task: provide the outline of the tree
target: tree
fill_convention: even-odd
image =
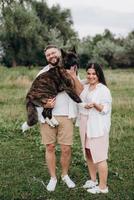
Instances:
[[[99,41],[94,48],[93,53],[93,59],[97,62],[99,62],[103,64],[104,65],[108,66],[112,68],[114,68],[113,64],[114,54],[116,48],[116,44],[113,42],[109,40],[104,39],[100,41]]]
[[[77,38],[77,34],[73,29],[72,27],[73,23],[71,13],[69,9],[61,9],[61,7],[59,5],[53,6],[50,8],[48,6],[46,2],[33,2],[33,7],[35,10],[43,26],[46,26],[48,30],[48,35],[47,33],[48,38],[48,42],[50,41],[51,43],[51,39],[54,40],[54,38],[51,38],[51,34],[49,34],[49,30],[50,32],[54,29],[55,30],[57,30],[58,34],[58,38],[60,42],[60,39],[63,43],[63,45],[67,45],[66,44],[69,39],[70,38],[74,37]]]
[[[126,55],[128,59],[128,65],[132,67],[133,66],[134,68],[134,31],[133,31],[129,33],[124,42],[124,47],[126,51]]]
[[[93,48],[93,42],[91,37],[89,36],[87,37],[82,39],[80,43],[79,41],[79,47],[80,61],[80,67],[81,65],[84,69],[85,68],[89,60],[91,60],[92,56]]]
[[[124,67],[128,67],[130,63],[129,62],[129,61],[125,47],[123,46],[116,45],[115,51],[113,57],[113,66],[123,68]]]
[[[4,52],[3,61],[6,65],[10,66],[25,65],[38,65],[36,64],[42,65],[44,62],[43,48],[48,44],[52,42],[62,46],[65,45],[75,37],[77,40],[77,35],[74,31],[72,27],[73,22],[72,21],[70,10],[67,9],[61,10],[60,6],[52,6],[50,9],[47,5],[45,1],[38,2],[34,0],[8,0],[0,2],[1,10],[0,35],[0,39],[2,47]]]
[[[115,41],[115,36],[110,30],[106,29],[105,28],[103,35],[102,35],[104,40],[105,39],[112,41]]]
[[[0,27],[0,40],[1,40],[5,55],[4,60],[5,61],[7,65],[16,67],[18,63],[19,64],[23,63],[24,60],[30,60],[29,57],[29,53],[31,54],[31,58],[32,58],[33,46],[33,41],[37,40],[36,41],[38,47],[39,43],[41,43],[40,39],[41,39],[38,35],[38,31],[40,27],[40,22],[39,20],[32,10],[27,11],[24,7],[17,3],[13,3],[12,6],[6,6],[3,11],[3,15],[4,17],[2,21],[2,23]]]

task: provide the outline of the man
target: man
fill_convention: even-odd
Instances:
[[[60,145],[61,151],[61,156],[60,160],[62,171],[61,178],[63,182],[65,182],[69,189],[70,188],[74,188],[76,184],[72,181],[68,175],[69,165],[70,167],[71,155],[71,146],[73,142],[73,123],[72,118],[76,117],[75,108],[75,104],[65,92],[64,91],[60,93],[53,99],[49,99],[45,105],[43,106],[46,108],[53,108],[53,112],[52,113],[55,117],[59,123],[59,125],[58,126],[54,128],[50,127],[47,123],[41,124],[41,131],[42,141],[43,143],[46,147],[46,160],[48,168],[50,175],[50,180],[47,186],[47,190],[50,191],[54,191],[57,183],[56,170],[56,165],[55,146],[57,141]],[[53,45],[48,45],[44,51],[48,65],[41,70],[38,75],[49,70],[51,68],[55,66],[56,66],[59,61],[61,54],[60,50],[55,46]],[[81,86],[77,80],[78,79],[74,79],[75,82],[76,92]]]

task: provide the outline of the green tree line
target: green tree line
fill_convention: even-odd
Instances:
[[[0,60],[1,64],[9,67],[24,66],[41,66],[45,64],[43,52],[45,46],[52,43],[57,45],[61,48],[69,48],[74,45],[77,47],[80,58],[80,66],[85,67],[87,62],[97,61],[101,63],[106,66],[113,68],[122,67],[134,67],[134,31],[130,32],[125,38],[116,38],[114,34],[107,29],[105,30],[103,34],[98,34],[93,37],[88,36],[80,40],[77,33],[73,27],[73,21],[70,9],[62,9],[58,4],[51,7],[48,6],[47,1],[43,0],[39,1],[33,0],[0,0]]]

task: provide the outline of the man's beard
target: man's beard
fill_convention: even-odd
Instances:
[[[56,62],[52,63],[54,62],[49,61],[48,64],[52,64],[50,65],[55,66],[59,63],[60,58],[57,57],[56,60]]]

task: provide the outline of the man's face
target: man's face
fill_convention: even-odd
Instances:
[[[61,52],[56,48],[49,48],[51,49],[47,49],[45,53],[46,58],[48,63],[53,65],[54,66],[58,64],[60,56],[61,56]]]

